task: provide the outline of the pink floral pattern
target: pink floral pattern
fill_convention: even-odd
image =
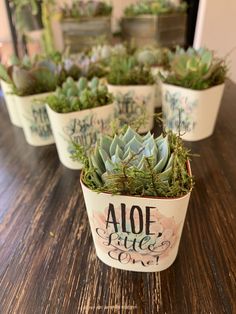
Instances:
[[[176,224],[174,217],[167,217],[160,213],[157,208],[151,210],[150,219],[152,222],[150,225],[150,230],[151,234],[147,235],[144,229],[140,234],[132,233],[129,217],[130,209],[126,209],[126,232],[122,231],[120,208],[115,208],[115,212],[118,230],[115,230],[114,225],[109,223],[107,225],[108,207],[103,212],[93,211],[92,220],[92,227],[96,232],[95,243],[104,253],[109,255],[112,259],[119,260],[124,264],[129,263],[135,264],[138,261],[144,265],[149,264],[154,260],[158,263],[163,259],[168,256],[170,252],[175,245],[179,236],[179,232],[180,224]],[[139,226],[139,215],[137,211],[133,215],[135,225]]]

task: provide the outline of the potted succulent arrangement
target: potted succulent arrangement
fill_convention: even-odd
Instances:
[[[207,138],[213,133],[224,88],[227,71],[227,67],[224,59],[220,59],[215,57],[213,52],[203,48],[197,49],[190,48],[186,51],[180,49],[173,55],[170,64],[170,70],[167,76],[163,77],[162,92],[162,104],[164,123],[166,128],[178,133],[180,132],[184,140],[193,141],[201,140]]]
[[[83,75],[89,80],[93,78],[93,77],[104,78],[108,75],[109,71],[109,63],[110,59],[114,56],[125,56],[127,51],[125,45],[121,44],[116,44],[112,46],[107,44],[103,44],[101,45],[96,45],[91,48],[87,53],[83,53],[79,55],[79,58],[78,63],[81,67],[83,72]]]
[[[13,94],[14,86],[11,76],[11,72],[12,66],[5,66],[2,64],[0,64],[0,74],[1,86],[3,93],[8,112],[10,119],[11,123],[16,126],[21,127],[21,123],[19,114],[17,108],[15,104],[15,98]]]
[[[121,21],[122,33],[123,38],[128,41],[135,41],[135,45],[142,46],[148,44],[157,44],[158,46],[171,47],[178,45],[185,45],[186,19],[186,2],[181,2],[180,4],[176,4],[170,1],[162,0],[141,0],[136,3],[129,5],[124,12],[124,16]]]
[[[61,10],[61,16],[62,14],[61,23],[62,31],[64,39],[64,44],[66,47],[70,47],[70,51],[74,53],[90,47],[94,45],[97,41],[99,37],[109,41],[111,36],[111,20],[112,6],[104,1],[73,1],[72,5],[65,5]]]
[[[81,169],[82,165],[79,161],[73,161],[71,157],[74,151],[73,144],[78,144],[84,147],[90,147],[95,144],[99,133],[103,133],[108,131],[109,125],[114,116],[113,99],[112,95],[108,91],[106,85],[100,83],[98,78],[93,78],[89,83],[85,77],[79,79],[78,83],[69,77],[63,84],[62,87],[58,87],[55,93],[47,97],[47,109],[59,157],[62,164],[71,169]]]
[[[45,61],[42,65],[39,63],[27,69],[21,66],[14,66],[12,72],[12,77],[15,88],[14,92],[15,96],[15,103],[20,116],[21,121],[25,137],[28,144],[35,146],[41,146],[50,144],[54,142],[49,120],[47,114],[45,106],[45,97],[56,89],[57,83],[57,77],[54,71],[53,63],[48,62],[48,65]]]
[[[143,117],[146,122],[140,130],[140,133],[150,131],[153,127],[153,118],[155,103],[155,81],[151,73],[150,67],[139,64],[134,56],[113,56],[109,65],[109,73],[107,77],[109,91],[115,96],[115,114],[122,124],[120,125],[129,123],[133,120],[135,120],[139,117]]]
[[[155,79],[156,83],[156,94],[155,107],[157,108],[161,107],[161,85],[160,72],[162,76],[166,76],[167,74],[169,63],[169,58],[170,50],[167,48],[160,48],[152,46],[142,48],[138,49],[136,53],[136,57],[139,63],[143,65],[150,66],[151,68],[152,74]]]
[[[94,148],[88,152],[80,146],[76,147],[74,157],[83,161],[84,166],[81,176],[81,183],[96,252],[99,259],[109,266],[130,271],[149,272],[161,271],[169,267],[174,261],[177,255],[186,213],[193,184],[189,162],[189,151],[184,147],[181,138],[171,132],[165,132],[156,138],[150,132],[142,137],[130,127],[125,127],[126,131],[122,130],[112,136],[102,135]]]
[[[25,58],[25,62],[15,62],[11,69],[11,79],[13,83],[13,90],[15,106],[20,117],[21,122],[26,140],[30,145],[37,146],[41,146],[50,144],[55,142],[54,141],[45,105],[45,97],[54,92],[57,86],[62,84],[65,79],[70,75],[77,79],[81,74],[81,70],[75,65],[66,65],[61,54],[56,52],[47,56],[37,55],[31,60],[27,55]]]

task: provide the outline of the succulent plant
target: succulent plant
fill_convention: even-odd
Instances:
[[[137,61],[135,57],[131,56],[114,56],[111,60],[110,65],[109,63],[110,69],[107,79],[110,84],[117,85],[150,85],[154,83],[154,79],[152,75],[149,67],[145,67],[144,65],[140,65]]]
[[[106,77],[109,72],[109,71],[108,67],[101,62],[92,62],[90,63],[89,64],[87,70],[85,74],[85,75],[89,81],[90,80],[94,77],[96,77],[101,78]]]
[[[30,68],[32,65],[32,63],[28,55],[26,55],[20,60],[17,56],[13,55],[9,58],[9,66],[5,65],[4,65],[0,63],[0,79],[12,85],[13,86],[14,84],[12,80],[12,74],[14,66],[21,66],[25,68],[26,69]]]
[[[213,52],[207,49],[203,48],[198,49],[190,48],[186,51],[178,48],[175,54],[170,55],[170,71],[166,78],[163,79],[166,83],[184,87],[187,88],[199,90],[203,90],[222,83],[225,81],[227,72],[227,67],[223,59],[219,59],[214,56]]]
[[[107,3],[103,1],[86,1],[88,2],[82,1],[76,1],[78,2],[73,2],[71,6],[66,4],[67,5],[64,5],[61,11],[63,18],[76,18],[85,17],[104,16],[108,16],[111,14],[112,10],[112,6]]]
[[[26,69],[23,67],[15,66],[13,67],[12,78],[15,88],[14,93],[20,96],[25,96],[54,91],[57,85],[57,81],[58,77],[54,70],[48,66],[41,64],[35,66],[31,69]]]
[[[51,95],[47,97],[47,102],[50,107],[55,111],[59,113],[65,113],[93,108],[106,105],[112,103],[113,99],[112,95],[108,91],[107,87],[103,84],[100,83],[98,78],[94,78],[89,83],[85,77],[81,77],[78,82],[75,81],[71,78],[67,78],[67,80],[63,83],[62,87],[57,87],[55,94]]]
[[[134,4],[132,4],[127,7],[126,8],[124,12],[126,16],[136,16],[146,14],[156,15],[160,14],[173,12],[180,11],[185,11],[186,9],[186,4],[187,3],[183,2],[177,6],[170,2],[171,1],[161,0],[140,0],[140,1]]]
[[[125,56],[126,54],[126,47],[122,44],[118,44],[113,46],[105,44],[101,45],[97,45],[93,47],[92,48],[88,53],[87,58],[87,63],[85,68],[84,69],[84,75],[89,79],[93,79],[91,78],[95,77],[101,78],[107,76],[109,72],[109,63],[110,59],[114,56]],[[86,57],[83,59],[86,60]]]
[[[130,195],[175,197],[185,195],[192,188],[192,178],[187,168],[188,152],[183,146],[181,139],[177,136],[171,133],[163,134],[156,138],[150,132],[143,136],[136,133],[132,128],[128,127],[125,133],[117,134],[113,137],[102,135],[95,147],[88,153],[86,158],[81,152],[81,147],[77,147],[77,153],[75,153],[74,158],[80,158],[85,164],[82,180],[89,188],[107,193]]]
[[[100,61],[106,59],[108,59],[114,55],[122,55],[122,56],[126,54],[126,47],[122,44],[117,44],[113,46],[106,44],[102,45],[99,45],[92,47],[91,52],[89,52],[89,54],[91,57],[91,61],[94,62]]]
[[[167,67],[168,65],[169,58],[168,57],[170,50],[167,48],[160,48],[150,47],[146,47],[141,49],[139,49],[136,53],[136,57],[139,64],[150,66],[160,66]]]

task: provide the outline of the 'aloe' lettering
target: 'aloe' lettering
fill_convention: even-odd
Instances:
[[[134,234],[140,234],[144,232],[147,235],[153,235],[154,233],[150,231],[151,224],[155,222],[150,219],[151,209],[155,209],[155,207],[146,206],[143,211],[139,205],[133,205],[129,211],[126,207],[127,204],[121,203],[120,210],[120,217],[121,221],[119,222],[117,218],[115,209],[113,203],[109,203],[108,212],[106,222],[106,230],[111,224],[113,227],[115,232],[125,232],[129,234],[130,232]],[[144,214],[145,211],[145,216]]]

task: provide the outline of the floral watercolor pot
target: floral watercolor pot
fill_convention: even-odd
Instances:
[[[99,259],[109,266],[125,270],[144,272],[158,272],[167,268],[172,265],[176,258],[177,254],[190,196],[190,192],[186,195],[180,198],[167,199],[163,198],[140,197],[106,194],[108,193],[98,193],[89,189],[81,182],[83,192],[89,220],[96,252]]]
[[[187,141],[196,141],[204,139],[212,135],[215,125],[225,84],[218,85],[202,91],[194,90],[189,89],[167,84],[162,84],[162,105],[164,124],[168,130],[170,129],[177,133],[180,131],[182,138]]]
[[[120,86],[112,85],[108,84],[108,89],[115,97],[115,116],[121,120],[121,125],[129,123],[139,117],[145,112],[148,118],[147,124],[138,131],[141,133],[147,132],[153,128],[153,118],[155,103],[155,85],[146,85],[124,86]]]
[[[20,116],[18,112],[17,107],[15,103],[15,95],[12,94],[12,90],[11,85],[1,80],[1,85],[5,100],[7,108],[11,123],[16,126],[21,127],[22,125],[21,126]]]
[[[15,100],[18,111],[19,112],[25,137],[28,144],[35,146],[41,146],[48,145],[54,143],[54,140],[52,132],[50,123],[46,109],[45,102],[45,98],[53,93],[42,93],[42,94],[20,97],[22,96],[15,96]]]
[[[95,144],[97,140],[99,133],[103,133],[109,131],[109,125],[114,115],[114,107],[112,103],[108,105],[104,106],[86,110],[68,113],[58,113],[52,110],[48,105],[46,106],[52,129],[60,161],[65,166],[71,169],[82,169],[82,164],[77,161],[73,161],[71,158],[71,153],[73,152],[73,148],[70,141],[73,141],[84,146],[90,146]]]

